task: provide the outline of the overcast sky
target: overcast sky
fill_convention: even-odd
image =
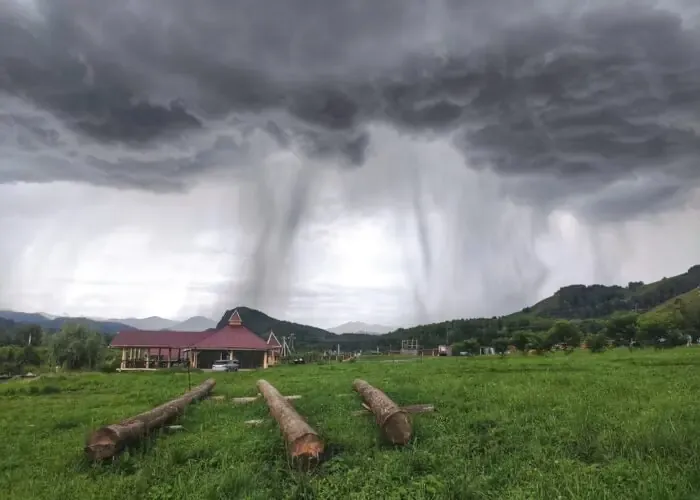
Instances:
[[[221,315],[224,309],[245,304],[274,316],[329,327],[351,320],[394,325],[513,312],[571,283],[625,283],[679,274],[700,261],[700,6],[695,1],[595,0],[584,3],[567,0],[494,0],[357,0],[349,3],[317,0],[152,0],[148,2],[93,0],[6,0],[0,3],[0,308],[103,317]]]

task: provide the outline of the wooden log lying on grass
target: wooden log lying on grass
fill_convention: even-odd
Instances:
[[[93,432],[88,438],[84,451],[91,460],[102,460],[116,456],[129,444],[133,444],[182,414],[188,405],[207,396],[212,390],[216,383],[214,379],[209,379],[182,396],[150,410],[115,424],[103,427]]]
[[[293,460],[306,467],[318,462],[324,451],[324,444],[318,434],[305,420],[302,416],[298,414],[288,399],[283,396],[276,388],[264,380],[259,380],[256,385],[265,399],[272,416],[277,422],[287,443],[288,451]]]
[[[408,413],[391,400],[384,392],[372,386],[364,380],[356,379],[353,383],[353,388],[362,398],[365,404],[375,416],[376,421],[385,437],[393,444],[404,445],[410,440],[412,433],[412,425]]]

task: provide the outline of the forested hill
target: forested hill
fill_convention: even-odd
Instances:
[[[558,320],[571,320],[584,335],[600,333],[608,327],[611,316],[617,317],[626,313],[628,318],[633,316],[645,319],[662,317],[667,318],[672,314],[680,319],[672,327],[682,330],[689,328],[700,330],[700,266],[693,266],[686,273],[647,284],[632,281],[628,286],[574,285],[562,288],[552,296],[519,312],[501,317],[466,319],[460,319],[400,329],[376,339],[380,346],[399,345],[401,339],[416,338],[422,346],[431,347],[441,344],[473,340],[483,345],[489,345],[495,338],[510,338],[521,333],[528,334],[543,334],[549,331]]]
[[[591,285],[573,285],[562,288],[553,295],[529,308],[524,308],[523,313],[532,313],[539,316],[572,319],[598,318],[607,316],[618,311],[635,311],[642,312],[652,309],[669,300],[699,287],[700,283],[700,264],[692,267],[685,273],[648,284],[641,282],[630,282],[627,287],[617,286]]]
[[[261,311],[242,306],[226,311],[216,326],[217,330],[225,326],[234,309],[238,311],[245,326],[262,338],[266,339],[272,329],[280,342],[284,336],[288,337],[293,333],[295,338],[295,345],[300,348],[323,349],[334,349],[339,342],[343,348],[348,350],[374,348],[377,344],[376,335],[366,334],[347,334],[339,335],[317,327],[280,320],[269,316]]]

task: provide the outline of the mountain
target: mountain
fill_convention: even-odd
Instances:
[[[47,317],[41,313],[30,313],[18,312],[6,310],[0,310],[0,318],[11,320],[17,323],[31,323],[40,324],[40,325],[53,320],[53,319]]]
[[[339,335],[317,327],[285,321],[273,318],[260,311],[243,306],[226,311],[217,325],[217,329],[226,325],[230,316],[234,310],[238,311],[245,326],[262,338],[266,339],[271,329],[280,341],[284,338],[294,334],[294,346],[297,351],[304,349],[335,349],[339,342],[344,350],[371,349],[377,346],[377,335],[351,333]]]
[[[509,337],[517,332],[546,333],[558,319],[575,320],[585,334],[601,332],[607,320],[616,312],[633,312],[652,314],[661,311],[678,310],[696,305],[700,312],[700,264],[679,275],[665,278],[652,283],[630,282],[627,286],[585,285],[573,285],[561,288],[556,293],[532,306],[506,316],[486,318],[459,319],[399,329],[388,334],[374,337],[380,345],[400,346],[401,339],[416,339],[421,346],[432,347],[445,343],[473,339],[485,345],[497,337]]]
[[[173,326],[179,323],[177,321],[164,318],[157,316],[153,316],[145,318],[127,318],[121,319],[121,318],[105,320],[107,321],[125,324],[135,329],[153,331],[167,329],[174,329]],[[97,321],[105,321],[101,319]]]
[[[648,284],[641,282],[631,282],[625,287],[621,286],[589,285],[573,285],[562,288],[552,296],[545,299],[531,307],[525,308],[522,312],[548,317],[572,319],[598,318],[607,316],[617,311],[647,311],[677,296],[697,288],[700,284],[700,264],[692,267],[685,273]]]
[[[218,325],[214,320],[201,316],[196,316],[179,323],[175,323],[172,325],[161,329],[166,329],[175,331],[192,332],[199,332],[214,328]]]
[[[394,328],[381,325],[372,324],[368,324],[361,322],[348,322],[327,330],[330,332],[338,334],[354,333],[371,334],[375,335],[388,333],[394,330]]]
[[[106,334],[114,334],[120,330],[131,329],[128,325],[121,323],[110,321],[98,321],[83,317],[60,317],[50,318],[41,313],[27,313],[3,310],[5,311],[0,311],[0,317],[9,320],[22,324],[35,324],[41,326],[44,330],[54,331],[58,330],[66,323],[80,324],[84,325],[93,330]]]

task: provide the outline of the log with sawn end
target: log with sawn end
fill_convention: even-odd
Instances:
[[[283,396],[277,389],[265,380],[259,380],[256,385],[265,399],[272,416],[277,422],[287,443],[288,451],[294,461],[306,467],[318,462],[324,451],[324,444],[318,434],[294,408],[289,400]]]
[[[353,383],[353,388],[362,398],[365,404],[375,416],[376,421],[385,437],[393,444],[402,445],[408,443],[412,434],[412,426],[408,412],[402,409],[395,403],[382,391],[372,386],[364,380],[356,379]]]
[[[207,396],[212,390],[216,383],[214,379],[209,379],[203,383],[182,396],[157,407],[151,410],[122,421],[116,424],[106,426],[98,429],[89,436],[84,450],[88,458],[96,461],[111,458],[123,451],[125,447],[138,441],[182,414],[188,405]]]

